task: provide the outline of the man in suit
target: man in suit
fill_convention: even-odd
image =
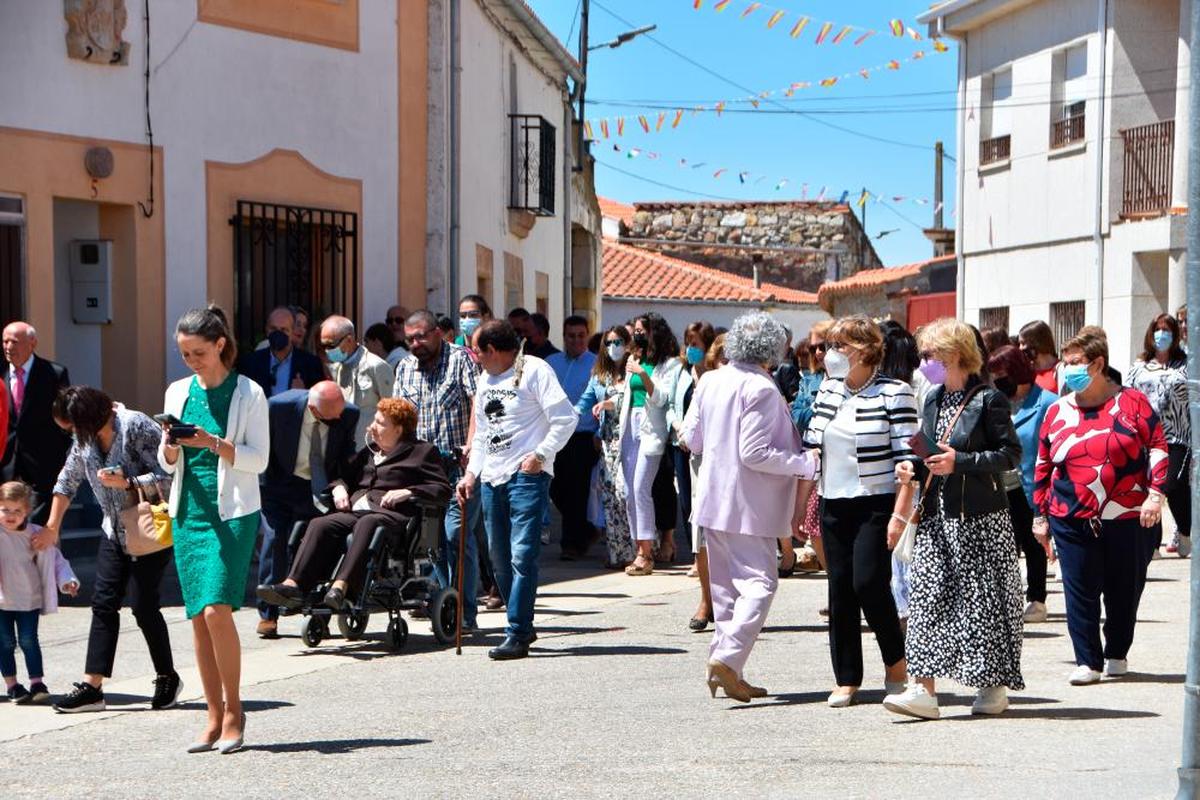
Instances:
[[[21,480],[33,487],[34,498],[31,521],[43,525],[48,517],[53,486],[64,463],[71,442],[70,437],[53,421],[51,407],[59,391],[70,384],[68,368],[35,355],[38,334],[30,324],[16,320],[3,329],[2,340],[5,362],[0,374],[8,393],[8,432],[4,450],[0,457],[0,481]]]
[[[320,361],[316,356],[294,345],[293,334],[296,321],[293,312],[286,307],[277,307],[269,314],[266,326],[267,346],[244,355],[239,365],[239,371],[259,384],[269,398],[292,389],[307,389],[325,378],[324,370]]]
[[[356,451],[354,434],[359,418],[359,409],[346,404],[340,388],[332,381],[319,381],[310,390],[292,389],[269,399],[270,451],[267,468],[260,478],[263,512],[267,522],[259,556],[259,583],[271,585],[286,577],[289,566],[288,541],[296,521],[309,520],[328,510],[331,504],[325,490],[331,482],[339,479]],[[278,608],[260,601],[258,605],[260,616],[257,632],[262,638],[276,638]]]

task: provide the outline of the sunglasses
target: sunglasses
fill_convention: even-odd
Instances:
[[[320,343],[321,347],[327,350],[331,350],[340,346],[340,344],[350,335],[347,334],[332,342],[321,341]]]
[[[622,340],[618,339],[613,340],[609,340],[605,341],[605,345],[610,347],[621,345],[625,344]]]
[[[820,342],[820,343],[808,345],[808,350],[810,354],[815,354],[819,352],[827,351],[828,345],[824,342]]]

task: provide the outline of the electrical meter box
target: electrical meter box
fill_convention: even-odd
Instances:
[[[71,302],[73,321],[77,324],[111,324],[112,299],[111,294],[112,240],[73,240],[70,245],[70,256],[69,267],[71,287]]]

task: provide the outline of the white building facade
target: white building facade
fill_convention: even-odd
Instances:
[[[1140,350],[1146,328],[1159,312],[1176,312],[1184,303],[1184,249],[1189,113],[1186,80],[1189,65],[1188,0],[948,0],[921,16],[931,36],[951,37],[959,42],[957,219],[959,316],[982,327],[1002,326],[1013,332],[1034,319],[1049,322],[1060,345],[1084,324],[1102,325],[1108,333],[1113,366],[1125,370]]]
[[[259,337],[265,311],[278,302],[305,305],[314,316],[342,312],[364,325],[382,319],[387,306],[399,301],[416,308],[425,298],[426,55],[428,20],[421,3],[398,15],[394,3],[306,0],[152,0],[148,3],[100,0],[93,3],[5,2],[0,10],[0,239],[11,245],[0,258],[4,315],[28,319],[39,328],[42,353],[68,365],[74,380],[103,387],[129,404],[157,410],[164,382],[185,372],[173,345],[173,325],[183,311],[215,300],[230,312],[240,340]],[[111,322],[80,324],[71,310],[70,242],[94,239],[113,242]]]
[[[600,218],[591,182],[591,167],[576,173],[576,134],[571,92],[584,78],[576,60],[521,0],[431,0],[430,50],[431,82],[428,206],[429,307],[454,312],[460,296],[482,294],[498,317],[517,307],[545,314],[551,322],[551,338],[558,342],[563,318],[578,311],[596,320],[599,267]]]

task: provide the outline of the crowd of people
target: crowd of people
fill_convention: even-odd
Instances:
[[[1048,561],[1059,561],[1078,686],[1125,674],[1148,565],[1162,544],[1161,507],[1168,503],[1177,527],[1166,549],[1186,558],[1191,551],[1186,331],[1175,317],[1161,313],[1149,325],[1140,355],[1124,377],[1111,366],[1105,331],[1086,327],[1059,348],[1045,322],[1030,322],[1015,336],[943,318],[916,331],[859,316],[819,322],[792,348],[793,332],[765,312],[743,315],[727,331],[697,320],[677,335],[657,312],[593,333],[586,317],[566,317],[558,351],[545,316],[517,308],[498,320],[483,297],[468,294],[459,304],[457,321],[396,306],[363,333],[343,315],[312,322],[302,308],[272,309],[259,348],[241,355],[221,308],[195,309],[178,319],[174,339],[189,376],[170,384],[153,419],[92,387],[72,385],[66,368],[37,355],[37,331],[22,321],[4,328],[0,392],[0,671],[14,703],[50,703],[37,635],[38,618],[81,587],[57,545],[73,497],[87,483],[104,517],[91,600],[92,619],[82,679],[53,703],[59,713],[104,710],[124,605],[130,603],[156,671],[152,708],[171,708],[182,692],[160,599],[164,574],[175,564],[209,716],[189,752],[235,752],[245,740],[240,643],[234,621],[257,553],[258,636],[276,638],[281,609],[297,609],[317,585],[332,612],[350,610],[364,583],[369,533],[377,523],[403,524],[420,501],[446,506],[444,533],[430,568],[440,586],[462,586],[464,635],[478,632],[478,607],[507,612],[504,641],[487,652],[494,661],[524,658],[537,637],[534,615],[541,550],[549,541],[551,503],[561,513],[560,559],[577,562],[602,543],[602,564],[637,579],[676,559],[676,533],[692,549],[700,597],[689,630],[714,628],[706,679],[710,692],[744,702],[767,693],[746,679],[745,667],[780,581],[799,569],[826,571],[833,709],[853,704],[866,679],[860,619],[876,634],[889,711],[926,720],[940,717],[935,682],[945,678],[978,690],[972,713],[1001,714],[1020,688],[1023,625],[1045,622]],[[17,681],[16,647],[25,657],[29,688]],[[294,529],[304,531],[295,553],[288,546]]]

